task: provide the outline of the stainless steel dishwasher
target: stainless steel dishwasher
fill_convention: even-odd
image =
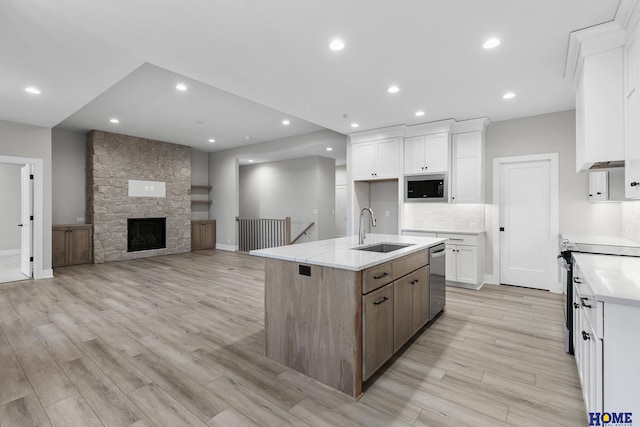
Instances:
[[[445,244],[440,244],[429,248],[430,283],[429,288],[430,303],[429,312],[429,320],[431,320],[444,309],[446,301],[445,278],[446,267],[445,258]]]

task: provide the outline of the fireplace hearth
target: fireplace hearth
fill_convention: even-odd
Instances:
[[[162,249],[166,248],[166,218],[127,218],[127,251],[131,252],[147,250]]]

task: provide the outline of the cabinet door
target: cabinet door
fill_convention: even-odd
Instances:
[[[370,180],[374,178],[374,171],[375,149],[373,141],[366,143],[360,143],[352,145],[352,151],[353,159],[352,163],[354,172],[353,180]]]
[[[191,249],[192,251],[202,249],[202,243],[201,234],[202,236],[201,230],[200,223],[191,221]]]
[[[596,172],[589,172],[589,201],[594,202],[600,202],[609,200],[609,171],[598,171]]]
[[[469,246],[457,246],[456,250],[457,258],[456,271],[457,281],[460,282],[472,284],[477,284],[477,247]]]
[[[384,178],[395,178],[399,176],[397,157],[397,150],[398,144],[396,139],[378,141],[375,145],[376,149],[375,158],[375,171],[374,169],[375,178],[379,179]]]
[[[580,330],[581,332],[581,319],[582,311],[580,307],[579,293],[575,284],[573,286],[573,303],[572,307],[573,311],[573,339],[574,355],[578,369],[580,369],[580,362],[581,356],[580,345],[581,345],[580,341],[582,340]]]
[[[640,82],[640,45],[638,41],[638,34],[640,34],[640,26],[635,29],[635,35],[630,38],[625,47],[625,134],[625,198],[640,198],[640,185],[635,184],[640,182],[640,105],[638,91],[638,85]]]
[[[445,254],[446,270],[445,277],[445,281],[457,281],[457,245],[450,245],[446,244]]]
[[[201,223],[200,227],[201,229],[201,247],[203,248],[210,249],[215,247],[215,223],[209,222]]]
[[[429,265],[418,270],[412,274],[414,282],[413,289],[413,334],[428,322],[429,318]]]
[[[362,297],[363,301],[363,362],[362,366],[363,374],[363,380],[367,380],[377,369],[393,355],[394,349],[394,340],[393,336],[394,320],[393,316],[394,300],[393,284],[389,284]]]
[[[404,170],[405,174],[412,174],[425,173],[425,168],[426,164],[425,159],[425,137],[423,136],[406,138],[404,142]]]
[[[430,173],[443,172],[447,172],[449,167],[448,162],[448,135],[447,131],[442,133],[427,135],[425,138],[425,172]]]
[[[56,267],[63,266],[67,264],[66,254],[67,250],[67,234],[68,228],[54,227],[52,231],[52,267]]]
[[[453,135],[452,144],[453,158],[452,163],[451,186],[452,190],[451,194],[453,203],[479,203],[483,202],[483,161],[482,132],[479,131]]]
[[[71,227],[69,235],[69,265],[92,263],[92,229],[87,227]]]
[[[408,275],[393,283],[394,297],[394,308],[393,312],[394,326],[394,351],[396,351],[413,335],[413,320],[412,307],[414,280],[413,275]]]

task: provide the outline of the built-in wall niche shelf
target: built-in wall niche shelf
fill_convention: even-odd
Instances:
[[[208,197],[208,191],[212,190],[212,186],[206,185],[191,185],[191,193],[192,197],[195,194],[204,196],[207,195]],[[213,201],[206,199],[194,199],[192,198],[191,202],[193,206],[194,205],[211,205]]]

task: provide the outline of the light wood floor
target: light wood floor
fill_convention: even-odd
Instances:
[[[116,263],[58,268],[54,279],[0,285],[0,426],[147,426],[151,425],[268,426],[298,425],[327,426],[510,426],[587,425],[575,365],[563,349],[561,297],[545,292],[509,287],[486,286],[480,291],[448,288],[447,311],[420,335],[398,358],[371,382],[358,403],[264,357],[263,298],[263,261],[247,255],[212,250]]]

